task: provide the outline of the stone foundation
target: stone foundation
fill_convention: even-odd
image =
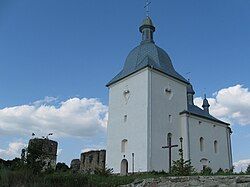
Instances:
[[[122,187],[185,187],[189,186],[194,187],[250,187],[250,175],[232,175],[228,176],[194,176],[174,177],[162,177],[154,179],[150,179],[136,180],[131,184],[127,185],[123,185]]]

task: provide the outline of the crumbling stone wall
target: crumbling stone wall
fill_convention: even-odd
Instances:
[[[33,138],[35,139],[30,139],[28,146],[28,149],[33,146],[39,148],[42,154],[40,157],[44,163],[44,167],[43,170],[44,170],[49,167],[53,167],[51,168],[55,169],[56,165],[57,151],[58,143],[55,141],[45,138],[44,139],[40,138]]]
[[[95,169],[103,169],[105,168],[106,150],[94,150],[96,151],[92,151],[86,152],[81,154],[81,159],[80,170],[84,172],[90,173],[94,173]]]
[[[71,162],[71,163],[70,167],[73,172],[78,172],[80,170],[80,166],[81,162],[79,159],[73,159]]]

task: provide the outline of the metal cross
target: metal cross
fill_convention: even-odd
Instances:
[[[152,3],[147,0],[146,1],[146,3],[144,7],[146,10],[146,15],[149,16],[149,11],[150,13],[149,9],[149,5]]]
[[[190,76],[191,72],[187,72],[186,74],[188,78],[188,82],[190,82]]]
[[[173,147],[178,147],[178,145],[171,145],[171,141],[170,144],[168,146],[164,146],[161,148],[165,148],[169,149],[169,173],[171,173],[171,166],[172,160],[171,155],[172,157],[172,151],[171,151]]]

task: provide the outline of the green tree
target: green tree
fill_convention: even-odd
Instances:
[[[184,160],[183,153],[182,142],[182,138],[180,138],[181,146],[180,150],[179,148],[179,153],[180,159],[175,161],[173,161],[173,165],[171,169],[171,174],[179,176],[187,176],[193,174],[195,172],[194,168],[191,164],[191,160]]]
[[[69,170],[69,168],[65,163],[61,163],[59,161],[56,165],[56,171],[63,172],[65,172]]]
[[[45,164],[44,162],[43,164],[43,158],[44,152],[42,150],[42,145],[37,142],[32,142],[34,143],[30,143],[27,149],[27,164],[28,168],[32,169],[34,174],[36,174],[40,173],[42,169]]]
[[[202,175],[212,175],[213,173],[212,174],[212,169],[210,167],[206,166],[206,168],[205,166],[201,172]]]

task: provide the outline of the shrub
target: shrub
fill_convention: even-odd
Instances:
[[[173,165],[171,169],[171,174],[179,176],[186,176],[194,174],[195,171],[193,166],[191,164],[191,160],[187,160],[185,161],[183,157],[182,140],[183,139],[180,139],[181,143],[181,149],[179,149],[180,160],[179,158],[179,160],[173,161]]]
[[[46,175],[44,178],[44,185],[49,186],[58,186],[62,187],[84,186],[88,186],[88,177],[86,175],[80,174],[73,175],[70,173],[53,173],[55,174]]]
[[[213,173],[212,174],[212,169],[210,167],[206,166],[206,168],[205,166],[201,172],[201,175],[212,175]]]
[[[94,172],[96,175],[105,176],[109,176],[113,173],[113,169],[111,168],[107,168],[105,165],[105,168],[96,168]]]
[[[249,164],[246,170],[246,174],[250,174],[250,164]]]
[[[59,161],[56,165],[56,171],[61,172],[65,172],[69,170],[69,168],[65,163],[61,163]]]
[[[220,175],[225,174],[225,173],[222,168],[219,168],[217,172],[214,174]]]
[[[152,170],[154,171],[149,172],[150,174],[157,175],[167,175],[169,174],[164,171],[165,170],[158,171]]]

